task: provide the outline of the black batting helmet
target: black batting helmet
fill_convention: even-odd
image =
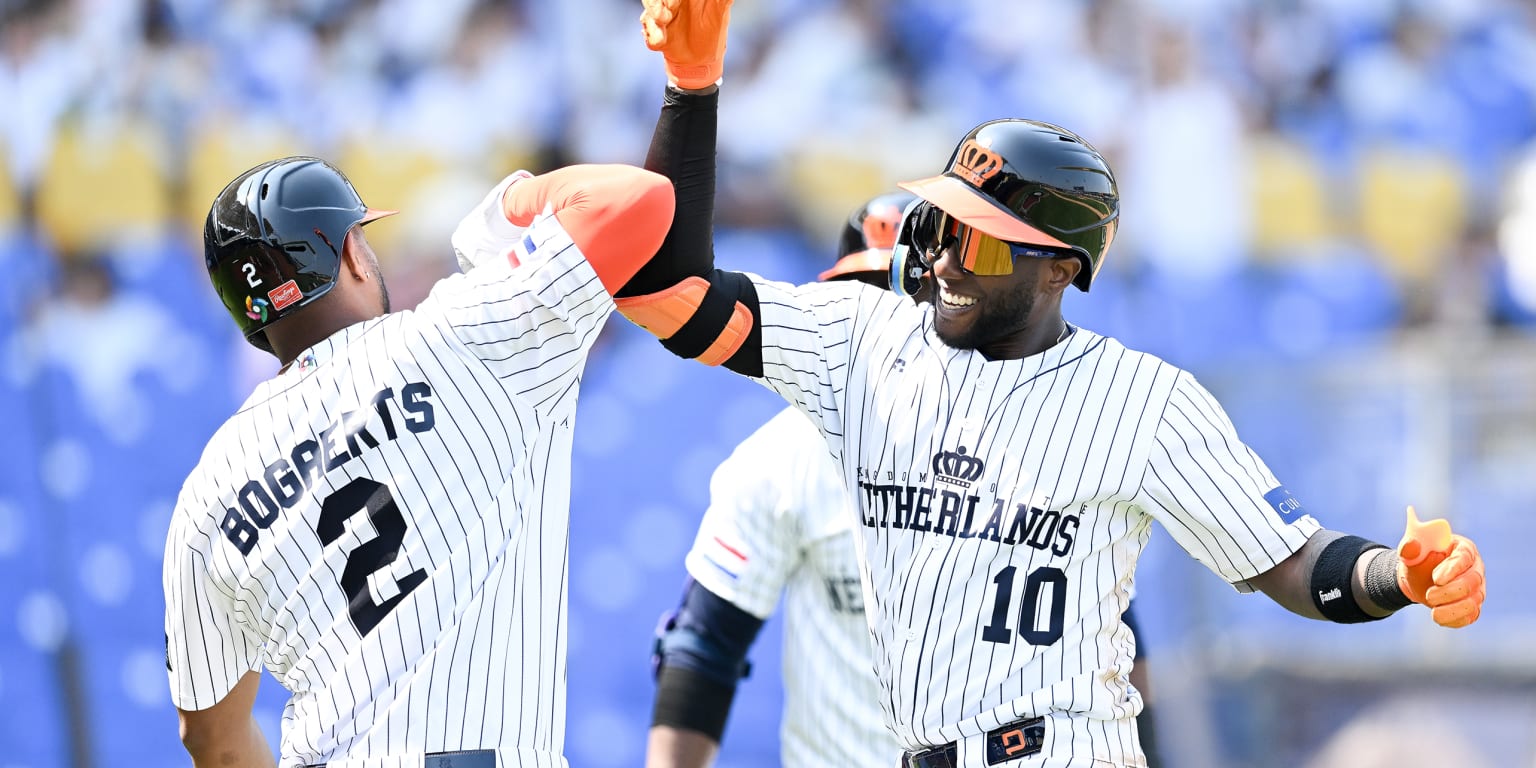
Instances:
[[[1118,193],[1112,170],[1099,152],[1079,136],[1049,123],[1019,119],[988,121],[971,130],[960,142],[941,175],[899,184],[965,224],[998,239],[1076,255],[1083,265],[1073,284],[1087,292],[1115,235],[1119,210]]]
[[[204,232],[205,262],[214,288],[248,341],[259,348],[271,352],[263,329],[327,293],[338,277],[343,243],[350,229],[396,212],[369,209],[340,169],[314,157],[290,157],[263,163],[239,175],[218,194],[209,212]]]
[[[904,210],[916,197],[908,192],[890,192],[871,199],[851,213],[841,233],[836,263],[817,277],[821,281],[858,278],[861,273],[878,273],[883,286],[884,275],[890,264],[891,255]]]

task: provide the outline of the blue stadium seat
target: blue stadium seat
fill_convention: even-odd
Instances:
[[[68,618],[63,605],[68,585],[61,582],[59,524],[43,497],[39,481],[38,438],[27,391],[13,385],[9,377],[0,377],[0,423],[6,424],[7,439],[0,442],[0,460],[7,469],[0,473],[0,582],[6,585],[0,592],[0,712],[0,740],[7,763],[38,768],[66,768],[70,758],[61,658],[53,651],[68,635]]]

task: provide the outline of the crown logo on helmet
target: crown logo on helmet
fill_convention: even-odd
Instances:
[[[1003,162],[1001,156],[972,139],[968,139],[962,144],[957,153],[952,172],[971,184],[978,187],[1001,171]]]
[[[938,482],[963,488],[967,488],[983,474],[984,462],[976,456],[968,456],[964,446],[960,446],[956,451],[944,451],[933,455],[932,468]]]

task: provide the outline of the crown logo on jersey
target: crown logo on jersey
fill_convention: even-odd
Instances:
[[[961,446],[955,451],[946,451],[935,454],[932,461],[932,468],[938,482],[963,488],[967,488],[983,474],[984,463],[980,458],[967,455],[965,446]]]
[[[952,172],[974,186],[981,187],[985,181],[991,178],[1001,171],[1003,162],[1001,156],[989,149],[982,146],[973,139],[969,139],[959,148]]]

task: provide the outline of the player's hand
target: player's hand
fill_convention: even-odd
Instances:
[[[1439,519],[1420,523],[1409,506],[1407,531],[1398,549],[1400,561],[1398,576],[1399,585],[1408,598],[1430,608],[1432,618],[1436,623],[1449,628],[1465,627],[1476,621],[1486,596],[1485,566],[1475,544],[1465,536],[1453,534],[1447,522]]]
[[[679,89],[694,90],[710,86],[721,78],[732,0],[644,0],[644,9],[640,18],[647,47],[664,55],[670,82]]]

